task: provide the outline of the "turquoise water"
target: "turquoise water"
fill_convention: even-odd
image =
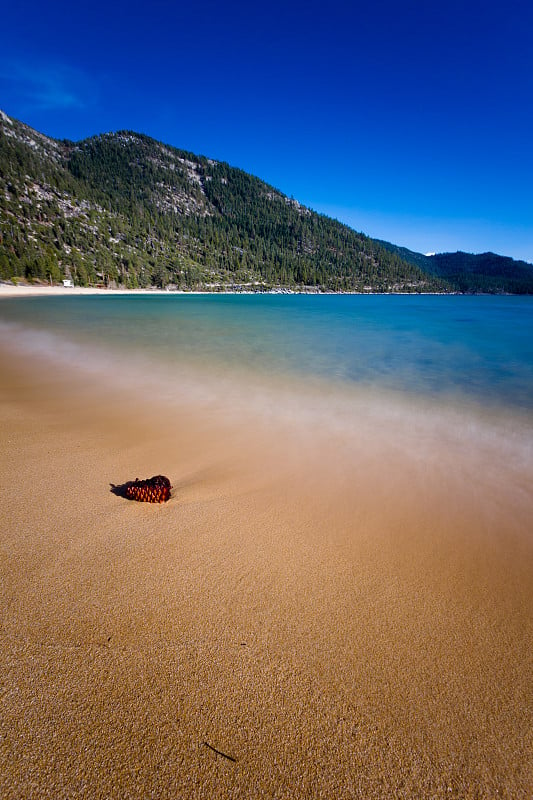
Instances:
[[[268,376],[318,379],[332,384],[404,391],[430,398],[469,400],[488,406],[533,410],[533,297],[398,296],[202,295],[118,296],[27,298],[11,299],[0,302],[0,330],[2,345],[49,350],[47,355],[61,358],[70,343],[78,360],[100,353],[119,359],[145,358],[172,376],[185,364],[229,377],[236,371]]]

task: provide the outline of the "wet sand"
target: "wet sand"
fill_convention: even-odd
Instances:
[[[0,396],[1,482],[0,795],[4,798],[382,798],[527,798],[533,790],[531,695],[533,594],[532,465],[500,455],[493,443],[476,444],[436,432],[429,448],[394,437],[392,423],[351,433],[269,423],[188,406],[171,410],[37,365],[2,359]],[[166,473],[175,485],[171,502],[160,506],[130,502],[112,493],[110,484]]]

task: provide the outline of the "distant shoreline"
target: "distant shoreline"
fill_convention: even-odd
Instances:
[[[297,295],[338,296],[349,295],[364,296],[387,295],[408,296],[431,295],[456,295],[461,293],[455,292],[337,292],[295,290],[280,288],[262,291],[230,290],[220,292],[201,290],[128,289],[106,289],[89,287],[35,286],[25,284],[15,285],[0,282],[0,298],[26,297],[71,296],[116,296],[120,295],[135,296],[210,295]]]
[[[141,295],[166,294],[170,294],[166,290],[148,290],[108,289],[93,288],[91,287],[73,287],[67,288],[60,286],[48,286],[14,285],[4,284],[0,283],[0,297],[54,296],[103,295],[117,294],[132,295],[137,294]]]

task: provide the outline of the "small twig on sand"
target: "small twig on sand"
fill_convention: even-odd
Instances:
[[[209,742],[204,741],[203,744],[208,748],[217,754],[233,762],[236,762],[236,758],[233,757],[217,749],[208,743]]]

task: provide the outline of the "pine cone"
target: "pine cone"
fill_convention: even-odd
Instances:
[[[137,479],[126,484],[126,496],[130,499],[142,502],[161,503],[167,501],[170,497],[170,491],[172,487],[169,479],[166,476],[158,475],[151,478],[143,480]]]

